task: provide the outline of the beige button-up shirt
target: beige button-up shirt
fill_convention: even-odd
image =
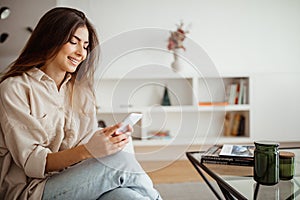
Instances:
[[[55,152],[73,147],[80,144],[87,142],[97,127],[95,100],[92,90],[76,83],[72,92],[69,75],[58,90],[54,81],[39,69],[35,68],[20,76],[12,77],[7,79],[0,84],[0,120],[1,124],[0,133],[0,200],[5,199],[9,200],[16,199],[41,199],[44,187],[47,179],[53,173],[45,174],[46,158],[48,153]]]

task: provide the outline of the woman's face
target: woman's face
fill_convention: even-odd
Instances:
[[[88,40],[89,36],[88,29],[85,27],[81,27],[76,30],[74,34],[68,42],[62,46],[62,47],[56,56],[49,64],[51,65],[51,69],[54,70],[58,70],[55,72],[67,72],[71,73],[76,71],[76,69],[81,62],[86,58],[87,54],[87,50],[89,42]]]

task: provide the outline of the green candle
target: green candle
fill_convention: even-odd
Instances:
[[[264,185],[274,185],[278,183],[279,179],[279,154],[278,149],[279,143],[264,141],[266,142],[254,142],[255,144],[254,159],[254,180],[258,183]]]
[[[294,174],[294,164],[295,154],[291,152],[281,151],[280,150],[279,157],[280,162],[279,171],[279,176],[281,180],[289,180],[293,178]]]

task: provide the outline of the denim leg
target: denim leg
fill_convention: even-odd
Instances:
[[[64,171],[49,178],[46,183],[43,196],[43,200],[57,199],[72,200],[81,199],[90,200],[88,199],[94,200],[99,198],[103,194],[109,191],[112,191],[117,188],[129,188],[136,193],[125,190],[119,190],[123,193],[130,195],[139,195],[147,197],[150,199],[160,199],[159,194],[154,188],[151,180],[146,173],[142,170],[140,166],[134,158],[123,153],[118,153],[102,159],[89,159],[71,167]],[[115,194],[118,191],[114,191],[111,195]]]
[[[149,197],[145,197],[140,194],[137,192],[129,188],[117,188],[111,191],[107,192],[101,196],[100,197],[98,200],[121,200],[119,199],[128,200],[150,200],[150,198]]]
[[[54,175],[47,180],[44,190],[43,196],[43,200],[62,199],[69,200],[84,199],[89,200],[96,200],[99,196],[105,192],[113,189],[119,185],[117,181],[117,174],[113,174],[111,170],[95,160],[96,159],[89,159],[70,168],[58,174]]]
[[[156,189],[154,189],[152,181],[137,161],[134,155],[134,154],[122,151],[117,154],[100,159],[99,162],[101,162],[105,165],[110,167],[112,169],[118,170],[119,178],[121,180],[121,184],[120,187],[125,188],[129,188],[135,191],[141,195],[145,197],[149,197],[149,198],[154,200],[159,199],[161,199],[160,195]]]

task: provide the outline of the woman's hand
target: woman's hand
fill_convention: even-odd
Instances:
[[[61,151],[52,153],[48,153],[47,158],[46,167],[45,172],[59,171],[74,164],[86,159],[93,157],[97,158],[106,156],[117,152],[124,148],[129,141],[130,132],[132,132],[132,128],[128,126],[128,132],[124,133],[120,132],[117,132],[117,130],[120,126],[120,123],[111,127],[105,128],[101,130],[96,131],[88,143],[81,145],[68,149]]]
[[[128,126],[128,132],[126,133],[118,133],[117,130],[120,126],[120,124],[116,124],[116,125],[110,127],[104,128],[95,132],[91,139],[84,145],[87,150],[90,154],[90,157],[98,158],[100,157],[104,157],[115,153],[123,149],[125,146],[129,141],[128,137],[129,137],[128,133],[132,132],[132,128]]]

